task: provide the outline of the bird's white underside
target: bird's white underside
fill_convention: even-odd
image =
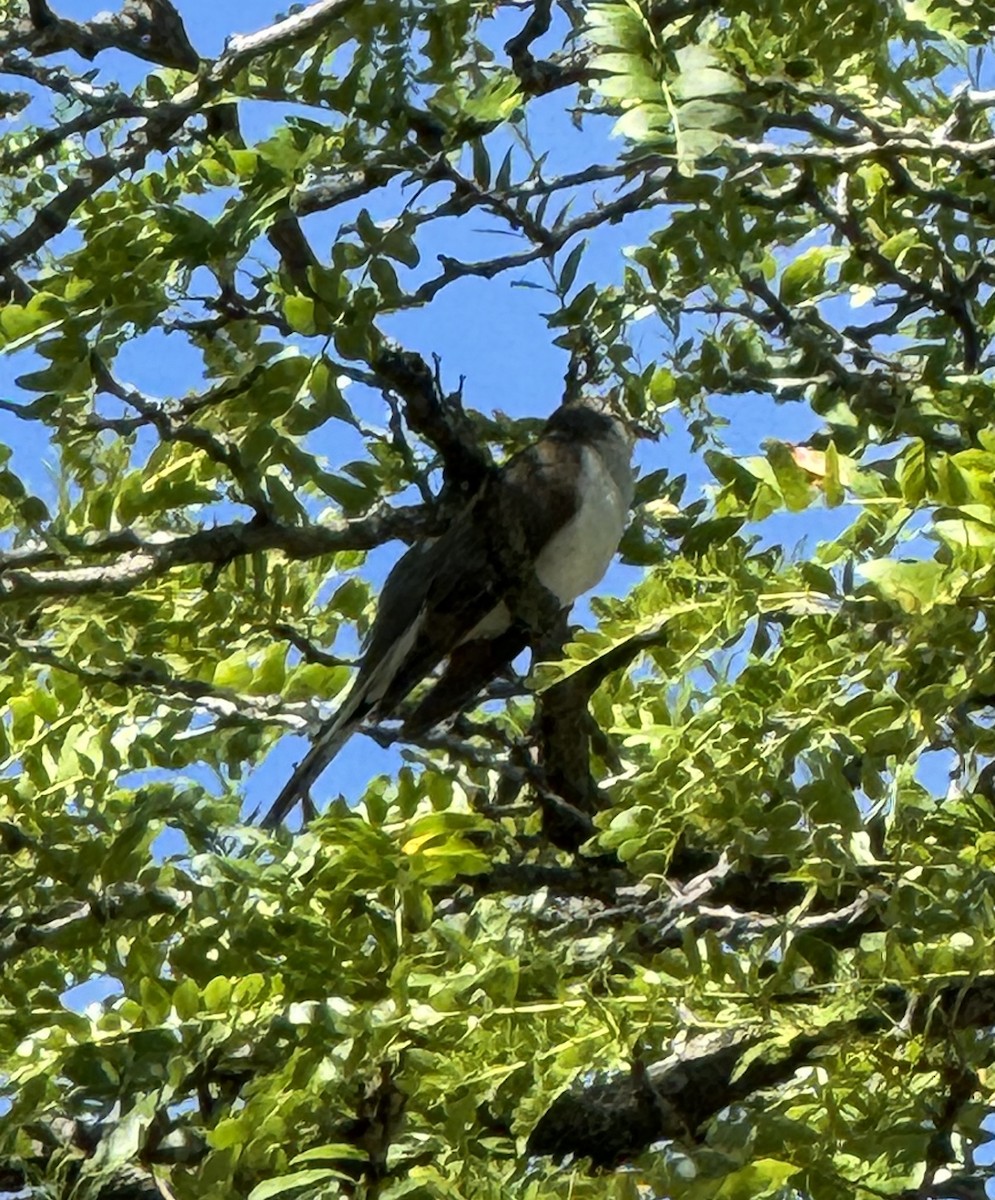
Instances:
[[[537,558],[536,573],[541,583],[560,599],[565,606],[596,585],[604,575],[616,551],[625,527],[630,496],[623,494],[600,454],[588,445],[582,448],[581,474],[578,480],[578,491],[584,499],[578,511],[549,541]]]
[[[578,493],[584,498],[578,511],[549,541],[537,557],[535,569],[538,580],[566,606],[598,583],[604,575],[615,553],[625,526],[631,495],[623,494],[600,454],[586,445],[582,450],[581,471],[577,481]],[[496,636],[509,626],[510,616],[505,604],[499,604],[473,628],[463,641]]]

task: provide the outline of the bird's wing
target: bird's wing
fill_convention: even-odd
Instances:
[[[481,565],[487,542],[475,527],[468,510],[463,510],[437,540],[415,544],[397,561],[383,587],[376,617],[365,644],[361,666],[346,697],[335,714],[321,727],[312,745],[266,813],[262,823],[264,828],[276,828],[316,781],[357,727],[374,711],[388,715],[423,677],[429,673],[496,603],[486,590],[474,586],[475,577],[484,575]],[[450,588],[439,581],[442,575],[452,576]]]
[[[514,532],[519,525],[532,565],[545,545],[576,514],[580,501],[577,486],[581,463],[582,448],[575,443],[556,437],[545,437],[510,459],[500,474],[493,510],[494,517],[499,521],[503,533]]]
[[[511,663],[528,644],[528,630],[522,623],[515,622],[497,636],[463,642],[450,653],[442,674],[418,701],[413,711],[405,716],[403,731],[407,738],[416,738],[441,722],[464,709],[486,685]]]
[[[576,448],[540,441],[512,459],[468,511],[460,514],[449,535],[430,549],[440,555],[429,574],[431,585],[424,599],[425,620],[411,643],[411,650],[380,708],[389,712],[445,658],[449,659],[443,676],[433,685],[405,721],[405,733],[418,734],[457,712],[528,644],[530,630],[504,607],[510,584],[530,572],[541,549],[577,511]],[[573,456],[569,464],[563,464],[563,453]]]
[[[498,600],[487,577],[487,541],[476,520],[476,502],[459,513],[443,534],[433,542],[416,545],[399,560],[386,581],[355,685],[381,714],[388,715],[421,679],[428,675],[462,638],[493,609]]]
[[[576,454],[576,448],[540,441],[513,458],[484,488],[435,543],[408,551],[387,581],[364,660],[364,671],[377,672],[377,663],[393,657],[397,663],[376,704],[382,714],[392,711],[403,698],[500,606],[509,586],[509,574],[517,578],[532,570],[541,548],[577,512],[576,469],[563,472],[562,453]],[[423,591],[410,586],[407,559],[417,552],[421,555],[416,571],[427,584]],[[501,633],[510,619],[505,612],[483,636],[488,640]],[[407,605],[392,599],[409,587]],[[405,606],[408,614],[404,621],[396,619]],[[393,651],[403,645],[403,656]]]

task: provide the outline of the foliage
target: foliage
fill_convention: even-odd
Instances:
[[[0,341],[20,375],[0,408],[58,462],[53,498],[32,494],[9,447],[0,466],[3,779],[0,791],[0,1186],[34,1196],[583,1197],[982,1197],[995,1014],[993,634],[995,495],[993,226],[991,4],[956,2],[608,0],[596,3],[320,0],[202,60],[169,0],[144,0],[81,24],[40,0],[3,0],[0,55],[10,127],[1,144]],[[643,571],[627,596],[594,601],[594,620],[508,694],[405,748],[404,765],[293,834],[265,835],[246,818],[246,780],[284,733],[309,728],[349,680],[349,663],[320,649],[367,628],[375,598],[365,553],[433,529],[484,450],[511,451],[535,426],[466,409],[422,358],[392,341],[402,320],[481,280],[540,288],[570,390],[613,386],[668,438],[649,450],[623,558]],[[134,349],[186,364],[186,393],[160,400],[123,381]],[[548,115],[577,122],[590,162],[561,171]],[[584,789],[552,775],[557,738],[582,746]],[[746,449],[729,444],[752,413],[774,413],[781,435]],[[816,547],[790,549],[792,513],[828,535]],[[241,132],[251,105],[269,106],[265,137]],[[82,1009],[66,991],[86,983],[108,995]],[[609,247],[619,222],[632,241],[623,258]]]

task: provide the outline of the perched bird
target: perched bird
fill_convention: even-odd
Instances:
[[[265,816],[263,825],[274,828],[307,792],[351,734],[366,718],[388,718],[418,683],[448,658],[446,670],[405,721],[405,733],[422,731],[457,712],[526,646],[534,623],[523,618],[536,579],[563,610],[602,578],[618,546],[633,495],[632,426],[605,401],[588,399],[562,405],[549,417],[539,438],[492,475],[441,536],[414,544],[388,575],[353,685],[335,715],[326,723]]]

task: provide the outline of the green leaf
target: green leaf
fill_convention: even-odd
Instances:
[[[6,352],[17,351],[56,329],[62,324],[66,314],[66,305],[55,295],[45,292],[36,292],[25,305],[9,303],[0,308],[0,347]]]
[[[392,306],[399,301],[402,294],[395,269],[386,258],[372,258],[369,265],[369,273],[371,278],[376,285],[385,303]]]
[[[140,991],[141,1001],[147,1021],[151,1025],[162,1023],[168,1015],[172,1006],[171,998],[165,990],[156,980],[146,978],[141,980]]]
[[[574,282],[581,261],[587,246],[587,239],[580,241],[569,254],[560,272],[558,283],[560,293],[564,295],[569,292]]]
[[[311,1168],[266,1180],[254,1187],[249,1194],[249,1200],[267,1200],[271,1197],[329,1182],[336,1177],[336,1172],[327,1168]]]
[[[490,187],[491,173],[490,159],[483,139],[472,139],[470,144],[472,156],[473,176],[475,182],[480,189],[485,191]]]
[[[800,1168],[792,1163],[770,1158],[761,1158],[727,1176],[714,1194],[721,1200],[757,1200],[761,1197],[769,1196],[773,1197],[782,1194],[787,1181],[799,1172]]]
[[[202,992],[203,1003],[208,1012],[219,1012],[226,1011],[231,995],[231,987],[230,980],[221,976],[216,976],[207,983]]]
[[[947,568],[937,562],[920,562],[877,559],[863,564],[858,568],[860,575],[872,583],[880,593],[900,606],[907,613],[928,612],[938,604],[949,603],[955,595],[956,582]]]
[[[283,301],[284,315],[293,331],[308,336],[312,335],[316,332],[315,315],[315,304],[313,299],[299,295],[289,295]]]
[[[188,1020],[196,1016],[200,1003],[200,994],[198,988],[192,979],[184,979],[174,990],[172,996],[172,1004],[181,1020]]]
[[[245,650],[235,653],[220,661],[215,668],[213,678],[215,686],[240,692],[248,690],[252,686],[254,672]]]
[[[840,259],[839,251],[833,246],[813,246],[800,254],[781,272],[780,287],[780,298],[785,304],[795,305],[805,300],[818,299],[827,287],[827,270],[829,266]]]
[[[286,672],[286,647],[275,643],[264,652],[261,660],[253,668],[250,689],[253,694],[277,694],[283,689]]]
[[[350,1161],[363,1162],[368,1160],[368,1156],[364,1150],[352,1144],[339,1142],[326,1144],[312,1148],[297,1155],[291,1160],[290,1165],[294,1166],[308,1162],[333,1161]]]

